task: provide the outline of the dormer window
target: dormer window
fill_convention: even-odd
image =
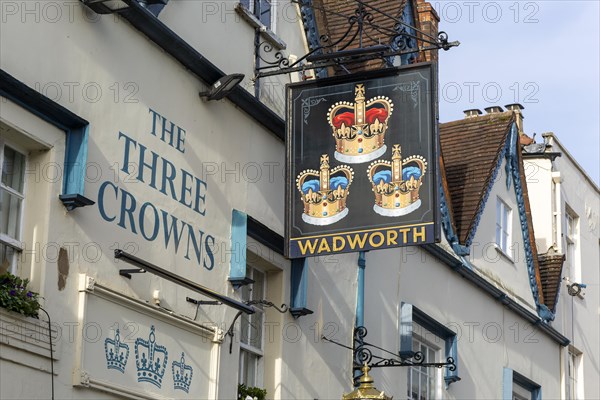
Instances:
[[[501,251],[508,255],[509,253],[509,248],[512,238],[512,209],[501,199],[497,197],[496,210],[496,244]]]

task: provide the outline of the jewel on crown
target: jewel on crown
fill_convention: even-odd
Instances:
[[[174,385],[174,389],[184,390],[187,393],[189,393],[193,372],[193,368],[185,363],[185,357],[183,352],[181,353],[181,362],[175,361],[172,364],[172,369]]]
[[[336,145],[334,156],[338,161],[350,163],[364,163],[375,159],[383,155],[387,151],[384,142],[385,136],[388,126],[388,122],[393,110],[393,102],[385,96],[377,96],[365,102],[365,89],[364,84],[356,84],[355,89],[355,103],[340,101],[331,106],[328,113],[328,122],[331,126]]]
[[[168,354],[167,350],[164,346],[156,344],[155,337],[155,329],[152,324],[148,341],[138,337],[135,342],[135,351],[137,371],[137,376],[138,382],[148,382],[160,388],[167,366],[168,358]]]
[[[300,192],[304,207],[302,218],[304,222],[314,225],[328,225],[337,222],[346,216],[349,212],[346,206],[346,202],[354,172],[351,168],[345,165],[338,166],[330,170],[328,155],[324,154],[320,160],[320,170],[306,170],[300,173],[296,180],[297,187]]]
[[[402,160],[401,149],[400,145],[397,144],[393,146],[392,155],[392,161],[384,160],[377,160],[371,163],[367,171],[368,177],[372,184],[372,190],[375,195],[375,200],[374,211],[379,214],[385,216],[398,216],[405,215],[419,208],[421,204],[419,196],[419,191],[422,181],[427,169],[427,163],[426,158],[416,155],[411,156]]]
[[[124,373],[126,365],[128,360],[129,354],[129,346],[126,344],[120,342],[120,338],[119,329],[117,329],[115,333],[114,339],[106,338],[104,342],[105,352],[107,364],[107,369],[114,369]]]

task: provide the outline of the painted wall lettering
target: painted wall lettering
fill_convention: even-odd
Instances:
[[[146,241],[155,242],[160,236],[166,249],[171,249],[177,253],[181,251],[186,259],[196,262],[211,271],[214,266],[214,258],[213,249],[216,237],[174,215],[149,201],[137,198],[130,192],[108,180],[100,184],[97,203],[100,215],[106,222],[114,222],[120,227],[143,237]],[[121,171],[154,190],[190,209],[202,216],[206,216],[206,205],[207,183],[186,170],[177,167],[174,163],[123,132],[118,132],[117,141],[122,145],[123,151]],[[150,108],[152,127],[151,134],[181,152],[185,152],[185,131]]]

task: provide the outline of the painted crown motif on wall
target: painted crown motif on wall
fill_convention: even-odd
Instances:
[[[160,388],[167,367],[168,357],[167,349],[163,346],[156,343],[155,338],[155,328],[152,324],[148,341],[138,337],[135,342],[135,351],[137,371],[137,376],[138,382],[148,382]]]
[[[388,122],[393,110],[393,102],[385,96],[377,96],[365,102],[365,89],[364,84],[356,84],[355,89],[355,102],[340,101],[331,106],[328,112],[328,122],[332,129],[336,144],[335,158],[340,161],[350,163],[364,163],[375,159],[383,155],[387,149],[384,142]]]
[[[378,160],[371,163],[367,170],[367,174],[372,186],[372,190],[375,195],[375,200],[374,211],[383,216],[398,216],[405,215],[419,208],[421,201],[419,197],[419,190],[422,184],[422,180],[427,170],[427,162],[423,156],[414,155],[406,158],[402,161],[401,148],[397,143],[392,150],[392,161],[384,160]]]
[[[174,361],[172,364],[172,370],[174,385],[174,389],[184,390],[187,393],[189,393],[193,372],[193,368],[185,363],[185,357],[182,351],[181,357],[181,361]]]
[[[129,355],[129,346],[126,344],[120,342],[120,334],[118,328],[115,333],[114,339],[108,338],[105,339],[104,343],[106,360],[108,369],[114,369],[124,373],[128,359]]]
[[[320,170],[306,170],[300,173],[296,180],[297,187],[301,194],[304,205],[304,210],[302,216],[303,221],[310,224],[317,225],[328,225],[336,222],[345,217],[348,213],[346,202],[349,192],[349,188],[353,180],[353,170],[349,167],[345,165],[338,166],[330,170],[328,155],[323,154],[320,160]]]

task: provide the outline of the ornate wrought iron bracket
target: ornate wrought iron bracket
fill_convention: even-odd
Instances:
[[[265,77],[330,67],[339,67],[343,70],[349,71],[345,66],[372,60],[380,59],[391,66],[391,61],[394,57],[423,51],[440,49],[447,50],[461,44],[457,41],[449,42],[447,33],[441,32],[435,37],[414,27],[387,13],[361,0],[354,0],[357,4],[357,8],[352,15],[344,15],[326,8],[315,6],[306,0],[291,0],[302,7],[308,7],[330,14],[347,19],[348,23],[346,30],[340,38],[334,41],[327,35],[320,35],[318,45],[302,57],[292,60],[281,51],[274,51],[274,47],[269,41],[255,42],[255,54],[257,60],[255,70],[255,80]],[[392,28],[379,24],[376,20],[376,16],[392,20]],[[420,48],[417,41],[424,44]]]
[[[367,334],[367,329],[361,326],[354,329],[354,347],[347,346],[323,336],[322,339],[326,341],[347,349],[353,351],[353,370],[359,370],[363,367],[365,363],[371,368],[392,367],[410,367],[414,366],[423,367],[448,368],[451,371],[456,370],[455,360],[451,357],[447,357],[446,362],[425,362],[425,358],[422,352],[414,352],[410,357],[403,357],[396,353],[391,352],[373,344],[369,343],[364,340]]]
[[[285,303],[278,307],[272,302],[265,300],[252,300],[244,302],[244,304],[249,305],[261,305],[264,307],[268,307],[273,308],[279,312],[283,314],[287,312],[289,307]],[[236,322],[242,314],[241,311],[236,314],[226,333],[226,335],[230,337],[230,344],[229,353],[232,353],[233,340],[234,334],[234,326]]]

